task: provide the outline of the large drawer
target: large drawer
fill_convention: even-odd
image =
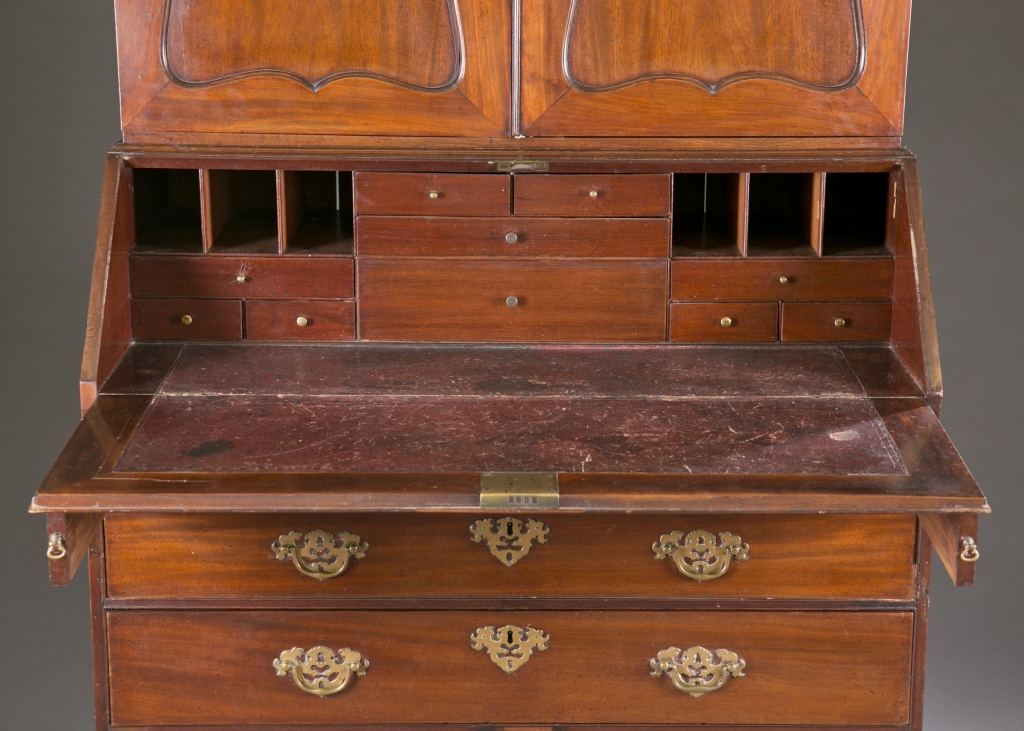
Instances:
[[[531,531],[528,514],[510,529],[502,514],[433,516],[361,514],[337,515],[113,515],[106,517],[107,586],[111,598],[171,599],[321,597],[367,598],[472,597],[497,600],[506,597],[582,597],[694,599],[719,598],[838,600],[910,600],[914,599],[916,521],[914,516],[835,516],[537,515],[541,524]],[[722,533],[734,534],[736,547],[749,546],[745,561],[717,550],[708,556],[716,562],[697,580],[679,569],[673,555],[660,559],[652,546],[678,530],[679,556],[689,556],[684,540],[694,531],[709,531],[717,549],[723,547]],[[351,536],[326,544],[325,567],[281,547],[302,546],[317,529],[336,537],[343,531]],[[361,559],[345,554],[344,545],[368,544]],[[491,520],[474,535],[472,529],[480,520]],[[326,578],[344,565],[344,571]]]
[[[670,221],[666,218],[648,219],[493,217],[407,217],[361,216],[357,218],[356,237],[357,252],[364,256],[409,256],[534,257],[668,257],[670,248]]]
[[[407,341],[524,341],[624,342],[665,341],[666,334],[667,263],[638,261],[624,262],[453,261],[435,260],[361,260],[358,271],[360,339]]]
[[[158,255],[137,255],[130,258],[131,292],[135,297],[175,297],[253,299],[345,299],[354,297],[353,262],[352,258],[285,256],[237,257],[215,255],[193,256]]]
[[[913,614],[890,612],[513,612],[473,611],[345,612],[288,610],[268,612],[108,612],[111,714],[116,726],[202,725],[358,725],[384,723],[543,724],[776,725],[901,725],[909,723]],[[695,697],[673,686],[673,677],[653,675],[651,661],[671,647],[683,652],[710,650],[706,678],[721,665],[728,666],[721,686]],[[295,673],[314,690],[324,677],[336,672],[338,692],[321,698],[300,688]],[[323,648],[325,662],[313,669],[299,651]],[[513,642],[507,651],[491,647],[496,634],[504,641],[511,631]],[[671,672],[682,657],[668,651],[664,667]],[[354,662],[362,676],[347,669]]]
[[[892,297],[893,275],[893,261],[884,259],[859,260],[855,259],[786,259],[715,261],[677,260],[672,263],[672,300],[701,302],[716,301],[785,301],[888,300]]]

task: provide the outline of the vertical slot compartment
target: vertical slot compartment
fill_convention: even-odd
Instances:
[[[134,187],[135,239],[134,250],[139,251],[174,253],[199,253],[203,250],[200,184],[199,170],[193,169],[162,169],[136,168],[132,170]]]
[[[752,256],[786,256],[821,255],[824,174],[818,173],[757,173],[750,175],[748,253]]]
[[[281,208],[281,236],[284,251],[294,254],[319,255],[351,255],[354,249],[352,179],[352,172],[330,172],[280,171],[279,176]]]
[[[744,256],[746,247],[746,217],[749,174],[688,173],[674,175],[673,210],[673,257]]]
[[[825,255],[891,255],[887,245],[887,222],[891,201],[890,194],[891,186],[889,173],[829,173],[826,178],[823,241],[823,251]]]
[[[204,170],[202,178],[203,186],[203,213],[204,239],[206,250],[213,253],[273,254],[279,251],[276,171],[218,170]]]

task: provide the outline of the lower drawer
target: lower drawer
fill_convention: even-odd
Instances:
[[[891,329],[891,304],[887,302],[838,302],[834,303],[783,303],[782,310],[781,340],[786,341],[804,342],[855,341],[877,342],[889,340]]]
[[[526,261],[363,260],[358,266],[359,339],[407,341],[450,341],[633,342],[665,341],[667,264],[660,262],[548,262]]]
[[[674,342],[772,342],[778,340],[779,305],[775,303],[715,303],[711,304],[671,304],[670,340]]]
[[[153,299],[131,299],[132,333],[135,338],[169,340],[183,339],[192,340],[240,340],[242,336],[242,303],[236,300]]]
[[[353,340],[355,336],[355,304],[351,302],[305,301],[248,301],[246,305],[246,339],[251,340],[329,341]]]
[[[195,725],[462,724],[750,724],[897,725],[909,723],[913,614],[908,612],[400,612],[341,612],[319,611],[232,612],[112,611],[107,614],[112,723],[121,726]],[[694,686],[665,674],[652,675],[652,659],[672,673],[678,664],[706,667],[700,678],[710,687],[723,672],[722,685],[693,698]],[[323,658],[311,663],[293,649],[322,648]],[[321,698],[301,688],[300,682],[312,689],[341,690]],[[368,661],[364,676],[348,671],[348,664]],[[699,648],[707,648],[713,656],[698,661]],[[349,649],[338,664],[332,654]]]

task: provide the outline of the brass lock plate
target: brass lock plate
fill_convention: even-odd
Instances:
[[[558,478],[557,473],[495,473],[481,474],[480,507],[487,509],[506,509],[510,508],[531,509],[558,509],[560,504]]]

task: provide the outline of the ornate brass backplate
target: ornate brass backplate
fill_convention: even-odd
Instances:
[[[362,559],[368,548],[368,543],[362,542],[359,536],[342,531],[335,534],[322,530],[314,530],[304,534],[294,531],[281,535],[271,546],[277,559],[282,561],[291,559],[298,570],[305,575],[321,581],[340,575],[348,568],[351,558]]]
[[[667,675],[671,680],[675,688],[696,698],[720,688],[724,685],[730,676],[735,678],[744,677],[745,662],[734,653],[720,648],[715,654],[703,647],[696,646],[683,651],[675,647],[660,651],[655,658],[650,660],[651,674],[656,677]]]
[[[319,646],[306,650],[297,647],[283,652],[272,663],[279,677],[287,677],[290,673],[296,685],[302,690],[318,697],[324,697],[338,693],[345,689],[353,677],[365,675],[369,665],[369,661],[356,652],[348,648],[341,649],[336,652],[325,646]]]
[[[493,662],[505,672],[511,674],[528,662],[534,650],[543,651],[548,648],[549,636],[544,631],[529,627],[523,628],[513,625],[506,625],[502,627],[487,626],[479,628],[471,635],[471,645],[474,650],[488,652]]]
[[[654,558],[659,561],[671,556],[680,572],[693,580],[704,581],[718,578],[726,573],[732,559],[739,561],[748,560],[749,545],[743,543],[740,537],[728,532],[719,533],[718,542],[710,531],[696,530],[684,535],[680,530],[661,536],[658,542],[653,544]]]
[[[476,521],[470,528],[473,541],[477,543],[486,542],[492,554],[509,568],[529,553],[534,539],[539,544],[545,543],[550,529],[541,522],[533,519],[528,519],[525,528],[521,520],[511,517],[507,517],[496,520],[486,519]]]

